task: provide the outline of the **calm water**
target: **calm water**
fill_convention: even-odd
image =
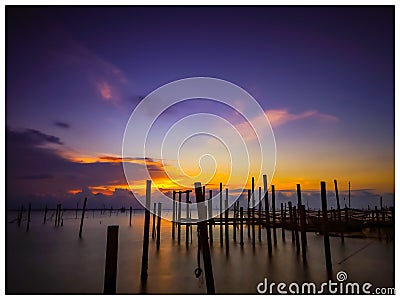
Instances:
[[[171,222],[162,220],[161,229],[161,247],[157,252],[155,240],[150,238],[149,253],[149,275],[146,287],[142,289],[140,282],[144,214],[137,212],[132,221],[132,227],[129,227],[129,214],[100,215],[100,212],[88,212],[84,222],[83,238],[79,240],[78,235],[80,219],[75,219],[75,212],[64,212],[64,226],[55,228],[53,222],[49,221],[43,226],[43,212],[32,212],[30,231],[26,233],[26,221],[18,228],[16,223],[7,223],[6,268],[6,285],[8,293],[102,293],[104,273],[106,236],[107,225],[119,224],[119,240],[117,293],[179,294],[183,293],[196,294],[206,293],[205,280],[197,279],[194,274],[197,263],[197,229],[193,225],[193,240],[187,249],[185,243],[185,227],[183,226],[180,246],[171,237]],[[302,257],[296,254],[296,249],[291,240],[290,231],[286,231],[286,243],[281,240],[281,230],[277,229],[278,243],[273,249],[272,257],[267,256],[266,231],[262,229],[262,242],[258,241],[258,228],[256,228],[256,247],[253,251],[245,226],[244,235],[245,244],[242,250],[238,242],[233,242],[233,232],[230,228],[230,253],[228,257],[219,242],[219,227],[214,227],[214,243],[211,250],[216,292],[224,294],[239,293],[254,294],[258,283],[267,277],[269,282],[310,282],[321,283],[327,280],[324,256],[323,237],[312,233],[307,234],[308,241],[307,264],[303,263]],[[345,271],[350,282],[370,282],[376,287],[394,287],[394,243],[372,239],[346,239],[343,244],[340,238],[330,237],[334,279],[337,271]],[[15,219],[16,212],[10,212],[8,216],[9,220]],[[338,263],[353,254],[350,258],[340,264]],[[237,237],[239,242],[239,231]]]

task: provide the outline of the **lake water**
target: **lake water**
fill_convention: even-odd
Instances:
[[[129,226],[129,214],[121,213],[112,215],[88,212],[85,219],[82,240],[78,237],[80,218],[75,219],[75,212],[64,212],[64,227],[55,227],[53,222],[49,221],[43,226],[43,212],[32,212],[30,230],[26,232],[26,219],[19,228],[16,223],[7,223],[6,240],[6,292],[11,293],[59,293],[98,294],[103,292],[103,286],[106,246],[107,225],[119,225],[119,240],[117,286],[117,293],[128,294],[146,293],[153,294],[206,294],[205,278],[195,278],[194,271],[197,266],[197,228],[193,225],[193,239],[188,248],[185,244],[185,226],[182,227],[181,245],[171,238],[171,222],[163,220],[161,224],[161,247],[157,252],[156,243],[150,236],[149,251],[149,265],[147,285],[142,287],[140,281],[144,215],[142,211],[135,214],[132,220],[132,227]],[[256,228],[256,246],[254,250],[248,237],[246,226],[244,232],[244,248],[239,246],[239,232],[237,232],[237,243],[233,242],[233,231],[230,227],[230,254],[226,256],[225,249],[220,246],[218,225],[213,230],[214,241],[211,252],[216,292],[220,294],[257,294],[257,284],[267,278],[269,282],[284,282],[288,284],[292,282],[312,282],[319,284],[327,280],[324,254],[323,237],[313,233],[307,233],[308,244],[307,263],[303,262],[301,255],[296,255],[296,246],[292,244],[290,231],[286,231],[286,242],[282,241],[281,230],[277,229],[278,243],[273,249],[273,253],[270,258],[267,253],[266,230],[262,228],[262,241],[258,242],[258,228]],[[343,244],[340,238],[330,237],[334,280],[338,271],[345,271],[348,277],[347,282],[370,282],[375,287],[394,287],[394,243],[376,239],[345,239]],[[8,221],[15,219],[17,212],[9,212]]]

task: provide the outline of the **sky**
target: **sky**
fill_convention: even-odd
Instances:
[[[295,184],[300,183],[307,199],[317,207],[320,181],[326,181],[329,192],[333,191],[333,179],[337,179],[342,200],[347,197],[348,182],[351,181],[352,194],[360,206],[377,205],[380,195],[390,203],[394,197],[394,6],[323,7],[279,7],[275,6],[249,7],[22,7],[7,6],[6,11],[6,197],[9,209],[32,201],[35,208],[58,203],[72,207],[85,196],[91,197],[88,207],[137,205],[125,178],[121,161],[124,131],[131,114],[149,93],[170,82],[189,77],[211,77],[229,81],[245,90],[256,99],[271,125],[276,142],[276,165],[273,179],[271,170],[261,170],[269,175],[283,202],[294,197]],[[207,99],[191,99],[168,108],[157,120],[152,131],[148,157],[127,157],[129,165],[135,171],[131,183],[136,195],[143,195],[147,175],[142,166],[150,171],[154,185],[170,196],[171,190],[178,187],[171,177],[181,178],[186,173],[186,184],[201,172],[209,188],[217,189],[220,181],[227,184],[229,169],[229,155],[221,143],[208,135],[187,140],[179,159],[171,153],[160,155],[155,146],[178,121],[195,113],[213,113],[237,127],[242,135],[248,135],[240,115],[228,107]],[[249,189],[250,177],[243,182],[244,167],[227,187],[234,191],[242,185]],[[199,167],[198,160],[202,155],[211,153],[214,158],[206,157]],[[230,153],[237,154],[237,146],[231,146]],[[261,158],[255,154],[249,157],[254,162]],[[195,123],[184,127],[196,131]],[[176,171],[178,162],[185,173]],[[148,112],[158,107],[154,101]],[[210,128],[219,128],[215,123],[209,122]],[[249,176],[259,176],[252,168]],[[255,146],[250,144],[249,150],[252,154]]]

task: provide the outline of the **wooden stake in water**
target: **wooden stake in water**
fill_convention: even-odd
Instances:
[[[156,231],[155,225],[156,226],[155,222],[156,218],[156,213],[157,205],[158,204],[154,203],[154,207],[152,215],[153,216],[152,221],[153,219],[152,224],[152,239],[155,239]]]
[[[132,206],[130,206],[130,214],[129,225],[131,228],[132,224]]]
[[[248,189],[248,193],[247,206],[247,225],[248,237],[250,240],[250,231],[251,225],[250,220],[251,216],[250,205],[251,195],[251,191],[252,190]]]
[[[46,222],[48,209],[46,204],[45,208],[44,219],[43,224],[47,223]]]
[[[83,223],[85,214],[86,206],[87,202],[87,198],[85,198],[84,201],[82,212],[81,221],[80,223],[79,238],[83,237],[82,236]]]
[[[292,203],[291,201],[288,202],[289,212],[290,226],[292,239],[292,243],[295,243],[294,225],[294,220],[293,216]]]
[[[226,255],[230,254],[229,253],[229,222],[229,214],[228,197],[228,190],[226,187],[225,209],[225,237],[226,251]]]
[[[268,191],[267,176],[263,174],[264,195],[265,202],[266,220],[267,238],[268,250],[268,252],[271,256],[272,252],[272,245],[271,236],[269,212],[269,208]]]
[[[286,211],[285,213],[283,206],[283,203],[281,203],[281,231],[282,241],[285,241],[285,215]]]
[[[208,211],[209,233],[210,245],[213,245],[213,233],[212,229],[213,225],[212,206],[212,190],[209,190],[209,196],[208,207]]]
[[[300,243],[299,239],[298,224],[298,219],[296,206],[294,206],[293,209],[293,218],[294,224],[295,238],[297,254],[301,253],[300,252]]]
[[[303,260],[306,260],[306,247],[307,243],[306,230],[306,212],[304,204],[299,207],[300,222],[301,236],[301,244],[302,254]]]
[[[207,235],[206,215],[206,211],[203,200],[204,200],[202,193],[201,183],[197,182],[195,185],[195,189],[196,201],[198,205],[198,211],[199,219],[203,220],[198,223],[198,226],[201,246],[201,250],[203,254],[204,268],[206,280],[207,294],[215,294],[215,290],[213,272],[210,252]]]
[[[180,244],[181,234],[181,206],[182,208],[181,197],[182,193],[183,192],[179,191],[178,196],[178,202],[179,200],[178,209],[178,245]]]
[[[158,251],[160,247],[161,226],[161,211],[162,203],[158,203],[158,208],[157,225],[157,232],[156,247]]]
[[[233,206],[234,210],[233,219],[233,239],[235,243],[236,241],[236,201]]]
[[[186,233],[185,237],[186,243],[186,247],[190,246],[189,245],[189,213],[189,191],[186,191],[186,227],[185,225]]]
[[[222,191],[222,182],[220,182],[220,225],[220,244],[222,248],[223,246],[223,220],[222,211],[223,203],[222,196],[223,198]]]
[[[31,208],[31,204],[30,202],[28,208],[28,212],[27,227],[27,231],[29,231],[30,221]]]
[[[119,225],[107,226],[107,235],[106,258],[105,266],[104,283],[104,294],[116,294],[117,271],[118,259],[118,241]]]
[[[173,200],[172,205],[173,203],[172,221],[172,239],[175,239],[175,222],[176,220],[175,221],[176,212],[175,208],[176,206],[175,207],[176,202],[175,204],[176,196],[176,191],[173,191]]]
[[[240,246],[242,247],[244,246],[243,237],[243,207],[240,207]]]
[[[55,216],[55,222],[54,226],[57,227],[58,218],[59,208],[59,204],[57,204]]]
[[[329,236],[328,221],[327,208],[326,187],[326,183],[322,181],[321,182],[321,199],[322,209],[323,223],[322,221],[323,227],[324,241],[325,253],[326,267],[329,273],[333,270],[332,269],[331,254]]]
[[[258,218],[258,239],[260,243],[261,241],[261,235],[262,219],[262,203],[261,198],[262,190],[260,186],[259,188],[259,201]]]
[[[255,247],[255,203],[254,186],[254,177],[252,177],[252,189],[251,193],[252,203],[252,209],[251,207],[252,213],[252,242],[253,250]]]
[[[151,180],[147,180],[146,183],[146,206],[145,215],[144,226],[143,245],[142,260],[141,273],[141,277],[142,283],[146,282],[148,274],[147,275],[148,265],[148,254],[149,240],[150,218],[150,209],[151,187]]]
[[[275,197],[275,188],[273,184],[272,187],[272,202],[273,224],[273,233],[274,243],[276,246],[277,242],[276,225],[276,214]]]

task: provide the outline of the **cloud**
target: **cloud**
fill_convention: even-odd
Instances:
[[[40,174],[36,175],[31,175],[18,177],[18,179],[28,180],[45,179],[49,179],[53,178],[53,176],[49,174]]]
[[[113,102],[117,102],[119,100],[119,96],[118,96],[115,88],[111,86],[111,84],[105,81],[95,81],[95,85],[98,92],[104,100]]]
[[[274,109],[265,111],[265,115],[266,114],[272,126],[275,127],[283,125],[287,123],[299,120],[306,119],[316,119],[321,121],[330,122],[337,122],[338,118],[332,115],[320,113],[319,111],[315,110],[311,110],[305,111],[301,113],[295,114],[296,113],[291,113],[286,109]]]
[[[60,128],[64,129],[68,129],[70,128],[70,124],[64,122],[56,121],[52,123],[54,124],[53,125]]]
[[[18,132],[10,130],[7,127],[6,132],[6,138],[8,142],[38,146],[47,144],[51,144],[64,145],[59,138],[55,136],[45,134],[37,130],[31,129],[25,129],[24,131]]]

